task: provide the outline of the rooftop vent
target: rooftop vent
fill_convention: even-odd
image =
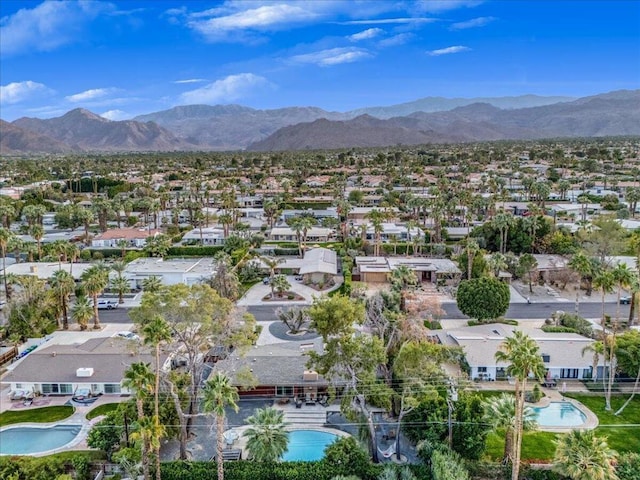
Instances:
[[[303,373],[303,381],[317,381],[318,379],[318,373],[314,371],[306,371],[306,369]]]
[[[76,371],[76,376],[79,377],[91,377],[94,373],[94,369],[92,368],[78,368]]]

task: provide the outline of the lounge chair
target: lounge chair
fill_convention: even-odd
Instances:
[[[396,452],[396,442],[393,442],[387,449],[383,450],[381,450],[378,446],[378,451],[382,457],[387,459],[392,457]]]
[[[295,397],[294,401],[295,403],[295,407],[297,408],[301,408],[303,403],[303,402],[300,398],[296,397]]]

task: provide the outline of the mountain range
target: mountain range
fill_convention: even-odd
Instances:
[[[467,99],[431,97],[388,107],[374,107],[346,112],[330,112],[314,107],[292,107],[268,110],[259,110],[239,105],[187,105],[139,116],[127,121],[111,121],[83,109],[75,109],[58,118],[44,119],[22,117],[12,122],[0,121],[0,154],[40,153],[61,153],[91,151],[173,151],[196,150],[286,150],[340,148],[479,141],[487,140],[628,135],[640,135],[640,90],[628,91],[622,90],[585,98],[524,96]]]

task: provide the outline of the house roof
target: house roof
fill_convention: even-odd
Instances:
[[[438,334],[439,338],[446,344],[460,345],[463,349],[469,366],[491,366],[506,367],[508,363],[495,361],[495,355],[506,338],[511,336],[516,327],[502,324],[487,324],[443,332]],[[538,329],[529,329],[525,332],[539,344],[541,354],[549,356],[549,361],[544,364],[549,368],[587,368],[593,364],[592,354],[587,351],[583,352],[584,348],[592,344],[593,340],[574,333],[548,333]]]
[[[154,275],[171,274],[188,274],[206,276],[210,276],[214,274],[215,270],[215,260],[211,258],[180,259],[164,260],[160,258],[139,258],[127,264],[125,274],[131,276],[142,276],[146,277]]]
[[[158,232],[158,230],[137,229],[131,228],[117,228],[108,230],[95,236],[92,240],[118,240],[123,239],[127,240],[144,239],[155,236]]]
[[[6,267],[7,273],[18,275],[27,275],[36,276],[41,279],[50,279],[54,273],[59,270],[63,270],[71,273],[75,280],[79,279],[83,272],[92,265],[88,263],[74,263],[72,267],[69,262],[24,262],[20,263],[15,263]]]
[[[119,383],[123,380],[125,370],[134,362],[143,362],[155,365],[154,355],[149,349],[131,340],[114,337],[102,337],[88,340],[82,344],[68,345],[52,345],[46,348],[36,350],[27,356],[3,377],[5,382],[60,383]],[[89,377],[78,377],[75,372],[81,368],[92,368],[94,373]]]
[[[299,274],[322,273],[333,275],[337,275],[337,256],[335,251],[324,248],[315,248],[305,251],[302,265],[300,267]]]

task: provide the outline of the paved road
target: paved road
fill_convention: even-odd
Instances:
[[[575,302],[547,302],[529,304],[513,303],[504,317],[514,319],[545,319],[550,317],[552,313],[559,310],[571,313],[575,312]],[[128,309],[122,307],[117,309],[100,311],[100,319],[102,323],[133,323],[128,314]],[[247,307],[247,311],[255,316],[257,321],[276,321],[275,310],[278,306],[262,305]],[[579,308],[579,314],[586,318],[601,318],[602,303],[592,302],[590,303],[580,303]],[[459,310],[455,303],[446,303],[441,306],[445,311],[444,319],[461,319],[466,318]],[[616,302],[605,303],[605,312],[615,317],[616,311]],[[629,312],[629,305],[620,305],[620,314],[622,318],[628,318]]]

